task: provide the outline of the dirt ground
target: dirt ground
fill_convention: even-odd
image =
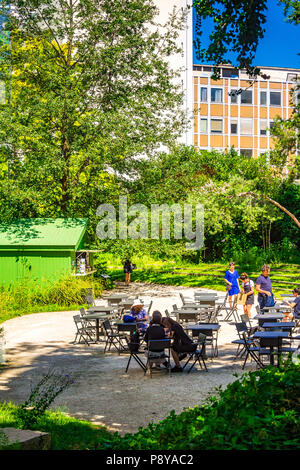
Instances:
[[[75,379],[74,384],[57,397],[51,408],[62,409],[70,415],[80,419],[88,420],[96,424],[103,424],[112,430],[117,430],[121,433],[137,431],[139,426],[146,426],[149,422],[161,420],[173,410],[178,413],[184,409],[200,403],[210,394],[215,394],[215,387],[224,386],[237,379],[233,373],[242,374],[242,360],[234,360],[236,346],[231,344],[232,340],[237,338],[235,327],[228,322],[220,321],[221,326],[218,337],[219,357],[207,360],[208,372],[195,367],[190,374],[185,373],[168,375],[165,370],[155,372],[152,379],[132,360],[128,373],[124,373],[129,356],[120,355],[116,352],[103,353],[104,343],[89,346],[85,345],[72,344],[75,336],[73,316],[79,312],[70,311],[33,314],[13,319],[4,323],[6,346],[5,356],[7,365],[0,371],[0,399],[20,403],[27,398],[33,385],[50,369],[72,375]],[[152,298],[153,308],[163,312],[167,307],[171,312],[173,304],[181,305],[179,293],[191,296],[195,289],[177,286],[148,285],[140,283],[132,283],[130,287],[126,287],[120,282],[115,292],[126,292],[131,296],[141,297],[147,303]],[[254,368],[250,363],[246,369]],[[104,303],[100,299],[96,303]]]

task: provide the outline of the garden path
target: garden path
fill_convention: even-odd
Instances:
[[[134,360],[130,367],[129,374],[124,374],[128,357],[114,352],[103,355],[103,343],[89,346],[72,344],[75,334],[75,329],[72,316],[79,312],[70,311],[33,314],[15,318],[4,323],[6,343],[6,365],[0,372],[0,400],[12,401],[19,404],[28,397],[31,388],[48,370],[53,368],[61,373],[73,375],[76,382],[55,399],[52,408],[61,408],[71,416],[107,426],[110,430],[117,430],[122,433],[137,431],[138,427],[163,419],[173,410],[178,414],[185,408],[201,403],[219,386],[223,387],[236,379],[235,373],[242,374],[241,360],[234,361],[235,346],[230,343],[236,337],[235,326],[222,321],[218,341],[220,357],[207,361],[209,371],[194,369],[191,374],[174,374],[156,373],[152,378],[145,376]],[[191,295],[194,289],[180,286],[151,285],[140,283],[132,283],[128,288],[122,283],[118,283],[116,292],[126,291],[131,295],[141,297],[147,303],[151,298],[154,302],[153,309],[158,309],[163,313],[167,307],[171,312],[173,303],[181,304],[179,293]]]

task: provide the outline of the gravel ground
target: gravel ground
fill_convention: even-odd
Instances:
[[[21,404],[28,396],[32,387],[50,368],[75,377],[75,383],[57,397],[51,408],[61,408],[70,415],[80,419],[88,420],[96,424],[103,424],[112,430],[117,430],[121,433],[137,431],[138,427],[163,419],[174,409],[177,414],[184,409],[200,403],[210,394],[215,394],[215,387],[224,386],[237,379],[233,374],[242,374],[242,360],[234,360],[236,347],[230,342],[237,337],[234,325],[221,320],[218,340],[219,354],[217,358],[207,360],[208,372],[196,368],[189,374],[185,373],[168,375],[165,371],[156,371],[151,380],[133,360],[126,375],[124,371],[129,357],[114,352],[103,354],[104,344],[90,345],[74,345],[75,329],[72,316],[79,313],[73,311],[32,314],[13,319],[4,323],[6,346],[6,365],[0,372],[0,400],[13,401]],[[141,283],[133,283],[127,288],[123,283],[119,283],[115,292],[126,292],[130,295],[141,297],[147,303],[152,298],[153,308],[163,312],[167,307],[171,312],[173,303],[181,304],[179,292],[192,296],[194,289],[178,286],[149,285]],[[253,368],[253,364],[249,364],[246,369]]]

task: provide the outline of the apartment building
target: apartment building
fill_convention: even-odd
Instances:
[[[272,148],[273,142],[270,133],[275,117],[279,116],[286,119],[292,114],[293,104],[299,97],[291,91],[295,88],[296,81],[300,79],[300,69],[291,69],[272,67],[260,67],[263,74],[267,75],[269,79],[257,78],[252,79],[242,71],[236,71],[229,65],[220,66],[220,80],[212,80],[212,69],[210,65],[193,65],[194,109],[194,137],[193,142],[194,146],[200,149],[217,149],[222,151],[233,146],[237,149],[239,153],[251,157],[256,157]],[[243,90],[240,94],[234,93],[238,90]]]

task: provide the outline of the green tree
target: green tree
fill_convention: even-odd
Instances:
[[[87,215],[94,212],[99,202],[114,200],[120,189],[120,176],[130,175],[140,166],[140,155],[146,154],[150,158],[162,144],[168,145],[182,132],[183,116],[180,107],[182,97],[174,80],[178,74],[169,67],[169,56],[178,51],[176,40],[179,30],[180,19],[173,15],[163,34],[155,21],[156,9],[151,0],[120,0],[116,3],[109,0],[11,0],[12,13],[8,20],[8,26],[11,33],[11,46],[3,44],[1,48],[0,72],[7,85],[7,103],[0,107],[0,155],[3,178],[0,190],[5,214],[30,216]]]

